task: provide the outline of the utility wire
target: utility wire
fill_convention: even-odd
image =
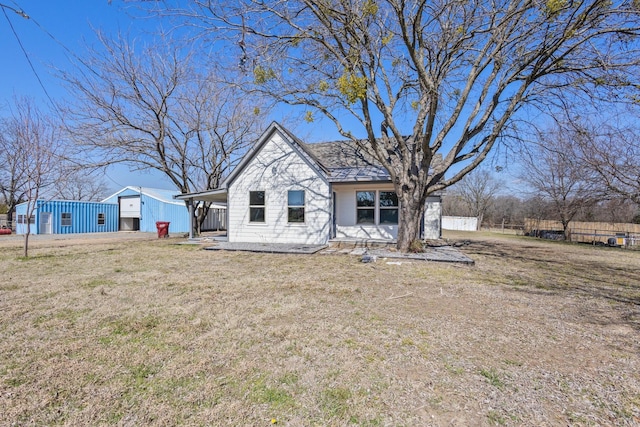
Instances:
[[[38,82],[52,106],[55,108],[55,104],[49,93],[43,83],[30,58],[26,50],[13,25],[6,12],[7,8],[14,11],[24,17],[29,18],[23,11],[17,11],[9,6],[2,4],[1,6],[5,17],[25,57]]]

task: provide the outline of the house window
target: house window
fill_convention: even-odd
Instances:
[[[70,226],[72,225],[71,214],[72,213],[62,213],[61,216],[61,226]]]
[[[379,224],[398,224],[398,201],[397,194],[392,191],[380,191],[379,196]]]
[[[305,192],[301,190],[289,190],[288,193],[288,223],[300,223],[304,222],[305,206]]]
[[[357,224],[375,224],[375,191],[356,191],[357,211]]]
[[[105,225],[106,221],[105,214],[103,213],[98,213],[97,220],[98,225]]]
[[[29,218],[29,223],[31,224],[35,224],[35,216],[33,213]]]
[[[250,191],[249,211],[250,215],[249,222],[265,222],[265,191]]]
[[[23,215],[19,214],[17,220],[18,224],[25,224],[25,215]]]

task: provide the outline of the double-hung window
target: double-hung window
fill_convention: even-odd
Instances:
[[[357,213],[357,224],[375,224],[375,191],[356,191]]]
[[[61,226],[71,226],[72,224],[72,218],[71,213],[61,213]]]
[[[302,190],[288,190],[288,223],[303,223],[305,220],[305,192]]]
[[[249,221],[254,222],[265,223],[265,191],[250,191],[249,198]]]
[[[379,191],[379,224],[398,224],[398,201],[397,194],[393,191]]]
[[[98,213],[97,216],[97,224],[100,226],[105,225],[106,221],[105,214],[103,213]]]

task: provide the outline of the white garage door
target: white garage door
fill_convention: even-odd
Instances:
[[[140,196],[134,196],[132,197],[122,197],[119,199],[120,209],[120,218],[141,218],[140,200]]]

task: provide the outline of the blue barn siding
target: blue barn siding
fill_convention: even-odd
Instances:
[[[189,213],[184,201],[178,201],[173,199],[173,195],[180,194],[176,191],[140,187],[126,187],[102,201],[106,203],[118,203],[119,198],[124,197],[139,196],[141,204],[140,221],[140,232],[157,232],[156,223],[158,221],[170,222],[169,233],[187,233],[189,230]]]
[[[48,212],[52,214],[51,225],[52,234],[94,233],[97,232],[114,232],[118,230],[118,205],[98,202],[70,201],[61,201],[57,200],[49,201],[38,200],[33,215],[35,219],[35,223],[31,225],[31,234],[40,234],[40,217],[42,212]],[[62,226],[62,213],[71,213],[71,225],[67,226]],[[26,215],[27,207],[27,202],[16,207],[16,215]],[[17,234],[26,234],[26,224],[18,224],[16,228]],[[98,225],[98,214],[102,212],[105,216],[105,225]]]
[[[169,229],[169,233],[178,232],[188,232],[189,228],[189,213],[185,203],[181,201],[177,203],[168,203],[143,194],[141,201],[141,209],[142,217],[140,221],[140,227],[141,231],[152,232],[156,232],[156,221],[170,222]]]

